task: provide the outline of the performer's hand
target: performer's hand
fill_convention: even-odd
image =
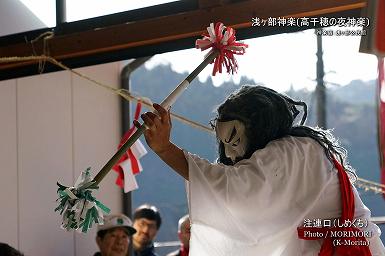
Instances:
[[[156,154],[166,163],[179,174],[187,180],[189,179],[189,173],[188,164],[183,151],[178,147],[171,142],[170,141],[170,134],[172,125],[171,123],[170,112],[165,109],[158,104],[153,104],[153,105],[157,113],[148,112],[141,115],[145,125],[149,128],[144,131],[145,138],[147,143]],[[140,126],[139,121],[134,121],[134,125],[139,128]]]
[[[144,134],[146,141],[149,146],[155,153],[160,154],[168,150],[171,144],[170,139],[170,135],[172,124],[171,125],[170,111],[168,111],[158,104],[154,103],[153,106],[157,113],[147,112],[141,115],[141,117],[147,127],[147,128],[144,132]],[[140,125],[138,121],[134,121],[134,126],[139,127]]]

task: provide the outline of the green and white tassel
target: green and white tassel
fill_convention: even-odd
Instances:
[[[91,228],[93,223],[103,224],[103,213],[108,214],[111,210],[94,197],[92,195],[92,190],[97,190],[98,187],[93,180],[90,173],[90,168],[89,168],[81,173],[73,187],[67,187],[57,183],[59,187],[57,191],[59,198],[56,200],[60,202],[55,211],[59,211],[63,218],[61,227],[67,231],[74,230],[80,231],[86,233]]]

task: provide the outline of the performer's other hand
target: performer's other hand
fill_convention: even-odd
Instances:
[[[162,153],[169,149],[171,144],[170,139],[170,135],[172,124],[171,125],[170,111],[168,111],[158,104],[154,103],[153,106],[157,113],[147,112],[141,115],[141,117],[147,127],[147,128],[144,132],[145,139],[150,148],[157,154]],[[140,124],[138,121],[134,121],[134,125],[139,128]]]

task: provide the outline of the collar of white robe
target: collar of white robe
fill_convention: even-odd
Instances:
[[[225,155],[229,158],[234,162],[237,158],[242,157],[245,155],[247,143],[247,138],[245,134],[245,127],[243,123],[237,120],[232,120],[230,121],[224,121],[226,122],[218,121],[216,123],[216,133],[218,138],[223,142],[225,151]]]

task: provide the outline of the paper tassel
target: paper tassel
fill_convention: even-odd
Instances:
[[[213,51],[218,50],[219,54],[214,61],[214,65],[212,74],[214,77],[217,72],[222,73],[222,66],[226,67],[227,72],[232,74],[236,73],[238,68],[238,64],[236,60],[234,55],[243,55],[248,45],[241,42],[236,42],[235,30],[229,27],[224,26],[220,21],[215,24],[211,23],[206,32],[202,34],[203,38],[196,40],[196,48],[200,49],[203,51],[207,49],[212,48],[208,55]]]
[[[90,167],[87,170],[82,172],[75,183],[74,187],[66,187],[57,182],[59,187],[57,191],[59,198],[56,200],[59,201],[59,205],[54,211],[59,211],[63,218],[61,227],[67,231],[74,230],[80,231],[86,233],[91,228],[93,223],[103,224],[103,213],[108,214],[111,210],[94,197],[92,195],[92,190],[96,190],[99,188],[94,183],[90,174]]]

